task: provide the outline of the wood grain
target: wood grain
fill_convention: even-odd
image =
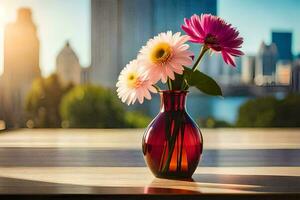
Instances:
[[[258,129],[251,130],[247,129],[229,129],[203,130],[206,145],[203,158],[192,179],[183,181],[159,179],[154,177],[145,165],[140,149],[142,130],[125,130],[47,129],[22,130],[0,133],[0,194],[177,194],[234,193],[238,194],[247,193],[294,193],[300,191],[300,132],[296,129],[272,129],[268,130]]]

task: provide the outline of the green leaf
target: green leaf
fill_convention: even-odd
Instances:
[[[197,70],[193,72],[192,69],[185,67],[185,78],[189,86],[194,86],[201,91],[209,95],[218,96],[222,96],[222,91],[220,87],[214,79],[203,73],[198,70]]]

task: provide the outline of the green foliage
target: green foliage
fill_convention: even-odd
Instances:
[[[225,121],[221,120],[217,120],[211,117],[208,117],[208,118],[200,120],[198,120],[198,123],[200,127],[207,128],[218,128],[223,127],[221,128],[227,127],[231,127],[233,126],[229,123]]]
[[[274,126],[279,127],[300,127],[300,95],[290,94],[284,99],[283,100],[279,100],[278,105],[276,109],[276,116],[274,122]]]
[[[275,97],[263,97],[263,98],[253,99],[248,101],[243,105],[239,108],[237,124],[235,124],[239,127],[272,127],[274,122],[275,116],[275,109],[278,103]]]
[[[207,94],[209,95],[218,96],[222,96],[222,91],[220,87],[215,80],[208,76],[198,70],[197,70],[193,72],[192,69],[185,67],[185,78],[189,86],[194,86],[202,92]]]
[[[222,96],[222,91],[220,87],[215,80],[203,73],[198,70],[193,71],[193,70],[187,67],[184,67],[184,74],[180,75],[175,73],[175,79],[171,80],[171,84],[167,83],[169,84],[169,89],[172,88],[172,90],[186,90],[190,87],[195,87],[202,92],[209,95],[216,96]]]
[[[143,128],[147,127],[149,123],[150,123],[152,119],[150,117],[139,112],[134,112],[134,111],[132,112],[127,112],[125,115],[126,127],[129,128]]]
[[[47,78],[39,78],[34,81],[31,89],[28,94],[25,104],[25,109],[27,113],[28,123],[27,121],[27,126],[32,127],[37,127],[42,128],[46,127],[51,128],[56,128],[61,126],[61,120],[59,112],[59,105],[62,97],[72,86],[63,87],[60,83],[58,78],[55,73]]]
[[[74,88],[67,94],[63,97],[60,108],[61,115],[64,121],[64,126],[67,127],[94,128],[115,128],[122,127],[126,126],[124,118],[125,112],[121,103],[111,91],[107,89],[101,87],[90,85],[85,85],[83,86],[77,86]]]
[[[238,119],[236,125],[239,127],[300,127],[300,114],[299,116],[300,108],[300,95],[289,95],[282,100],[278,100],[274,97],[267,97],[250,100],[240,107],[238,115]]]

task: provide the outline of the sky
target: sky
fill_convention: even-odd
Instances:
[[[263,40],[269,44],[271,41],[271,31],[291,31],[293,34],[293,44],[292,49],[294,54],[300,53],[300,0],[219,0],[218,5],[218,15],[223,18],[234,26],[237,27],[244,39],[243,50],[249,54],[256,54],[260,44]]]
[[[79,57],[81,65],[84,67],[90,66],[90,2],[87,0],[0,0],[0,74],[3,70],[3,37],[5,24],[15,21],[17,9],[24,6],[31,8],[33,16],[33,20],[38,29],[38,36],[40,40],[40,65],[42,73],[45,77],[55,71],[56,56],[63,47],[68,39],[71,45]]]
[[[55,71],[55,60],[57,55],[64,45],[67,40],[69,40],[73,48],[79,57],[81,65],[84,67],[90,66],[90,4],[89,0],[0,0],[0,73],[2,73],[3,65],[3,35],[5,24],[15,21],[16,15],[16,10],[20,7],[30,7],[32,10],[34,23],[38,26],[38,36],[40,40],[40,65],[43,75],[47,76]],[[254,54],[257,52],[259,45],[264,39],[268,44],[271,40],[271,30],[289,31],[293,31],[293,54],[300,53],[300,26],[299,22],[300,16],[300,0],[218,0],[218,15],[223,18],[234,26],[237,27],[244,39],[243,50],[248,54]]]

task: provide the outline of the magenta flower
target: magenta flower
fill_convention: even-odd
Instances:
[[[221,52],[223,58],[226,63],[236,67],[235,63],[234,58],[245,54],[242,51],[238,50],[243,42],[243,38],[239,36],[239,32],[230,24],[226,23],[223,19],[219,18],[219,17],[208,14],[202,14],[201,17],[195,14],[189,19],[184,18],[185,24],[180,27],[186,32],[186,34],[190,36],[190,41],[194,43],[204,44],[204,47],[212,50],[217,52]]]

